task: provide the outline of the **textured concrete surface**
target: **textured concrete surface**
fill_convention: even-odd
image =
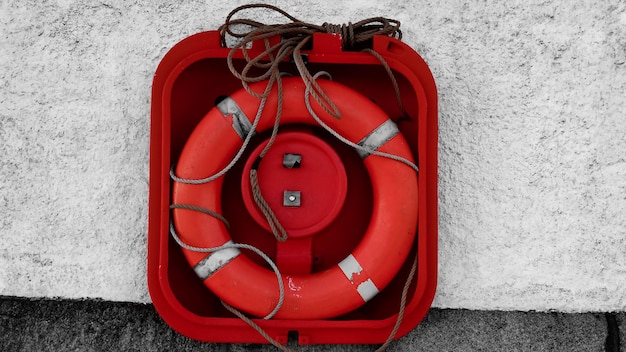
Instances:
[[[214,344],[197,342],[179,335],[164,324],[150,305],[139,304],[84,301],[61,301],[0,298],[0,350],[13,352],[40,351],[82,351],[86,352],[109,351],[277,351],[272,345]],[[464,351],[512,351],[617,352],[617,349],[605,349],[607,326],[604,314],[590,313],[569,314],[565,313],[554,313],[448,310],[433,309],[419,327],[389,346],[388,351]],[[298,346],[289,344],[301,352],[334,351],[358,352],[375,351],[376,345],[320,345]]]
[[[436,307],[480,309],[583,311],[626,310],[626,158],[626,126],[624,122],[626,81],[626,3],[622,1],[569,1],[447,2],[371,0],[299,1],[279,3],[285,10],[311,22],[347,22],[380,15],[401,20],[405,41],[421,54],[432,68],[440,94],[440,273]],[[36,297],[101,298],[110,300],[149,302],[145,276],[150,88],[152,76],[160,59],[175,43],[196,32],[217,28],[230,9],[246,1],[59,1],[0,1],[0,238],[0,295]],[[279,20],[262,12],[249,15],[264,21]]]
[[[621,313],[616,315],[617,324],[619,339],[619,344],[623,351],[626,351],[626,313]]]

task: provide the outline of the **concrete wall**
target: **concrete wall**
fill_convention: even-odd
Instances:
[[[430,65],[438,85],[440,100],[440,278],[435,306],[478,309],[586,311],[626,310],[626,9],[623,1],[512,1],[500,2],[360,0],[271,2],[307,21],[341,23],[379,15],[401,20],[405,41],[419,52]],[[126,301],[150,301],[145,280],[146,258],[149,123],[151,78],[161,58],[174,44],[193,33],[216,28],[231,9],[245,1],[128,2],[58,1],[1,1],[0,10],[0,295],[39,297],[99,298]],[[271,22],[265,12],[250,15]]]

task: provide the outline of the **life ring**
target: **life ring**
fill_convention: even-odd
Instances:
[[[338,316],[356,309],[372,298],[392,280],[408,255],[416,233],[418,204],[417,175],[414,170],[402,163],[384,157],[361,155],[372,182],[373,210],[367,230],[358,246],[344,260],[324,271],[310,274],[282,275],[285,291],[284,302],[274,317],[278,319],[324,319]],[[187,141],[178,160],[175,173],[180,178],[197,179],[213,175],[230,162],[240,147],[259,107],[260,101],[242,89],[214,108],[201,120]],[[275,274],[234,249],[227,249],[207,254],[184,250],[186,259],[210,290],[228,304],[252,315],[262,317],[272,311],[279,300],[279,291]],[[311,103],[314,111],[327,125],[352,142],[365,144],[379,151],[396,155],[411,161],[413,158],[407,142],[382,109],[366,97],[351,89],[333,81],[321,79],[317,83],[336,105],[341,113],[340,119],[330,116],[315,102]],[[199,247],[216,247],[232,241],[227,228],[219,219],[196,212],[182,209],[173,209],[174,224],[180,238],[189,245]],[[173,204],[192,204],[221,213],[221,191],[224,177],[220,177],[214,181],[198,185],[174,182],[172,192]],[[281,125],[292,124],[318,125],[307,110],[304,99],[305,85],[300,77],[283,78],[283,109]],[[277,92],[274,86],[257,127],[257,131],[267,130],[273,125],[276,112]],[[250,86],[254,91],[263,91],[268,83],[260,82]]]

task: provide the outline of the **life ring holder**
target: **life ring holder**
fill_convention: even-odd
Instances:
[[[373,297],[391,281],[405,260],[414,240],[417,222],[417,182],[415,170],[390,158],[370,157],[363,152],[364,163],[372,181],[374,204],[372,219],[362,240],[353,252],[338,264],[324,271],[307,275],[285,275],[282,279],[283,286],[288,288],[282,306],[274,317],[281,319],[320,319],[334,317],[357,308]],[[407,143],[389,118],[378,106],[362,95],[340,84],[326,80],[317,81],[343,114],[340,119],[333,118],[315,103],[312,107],[308,99],[302,99],[306,94],[306,87],[300,78],[284,78],[283,117],[280,124],[324,125],[348,142],[391,155],[412,163],[412,156]],[[210,111],[198,125],[188,140],[180,156],[175,174],[184,179],[194,179],[214,174],[230,161],[240,148],[252,125],[248,116],[254,116],[259,109],[259,100],[242,89],[236,92]],[[256,264],[233,247],[208,254],[184,250],[187,260],[209,289],[229,305],[256,316],[267,316],[281,299],[272,272]],[[225,224],[214,217],[176,208],[173,212],[175,228],[182,242],[197,248],[227,246],[232,242]],[[174,181],[172,199],[174,204],[190,204],[221,213],[220,196],[224,177],[219,177],[209,183],[193,184]],[[256,129],[262,131],[271,128],[278,95],[273,91],[268,98]],[[250,86],[254,90],[262,90],[267,83],[261,82]]]

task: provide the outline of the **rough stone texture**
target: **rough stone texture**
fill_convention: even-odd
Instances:
[[[0,350],[13,352],[40,351],[152,351],[220,351],[224,352],[263,351],[277,351],[272,345],[238,344],[210,344],[193,341],[178,334],[162,322],[151,306],[142,304],[83,301],[63,301],[11,299],[0,299]],[[583,314],[449,310],[432,309],[419,327],[390,345],[387,351],[460,351],[552,351],[575,352],[603,352],[606,333],[606,322],[603,314],[587,313]],[[311,345],[297,347],[297,351],[306,352],[330,351],[359,352],[374,351],[377,346],[367,345]]]
[[[285,10],[311,22],[347,22],[380,15],[401,20],[405,40],[428,61],[438,85],[440,100],[440,274],[435,306],[478,309],[588,311],[626,310],[626,126],[624,122],[626,81],[626,3],[619,1],[568,1],[448,2],[369,0],[307,1],[300,0],[281,4]],[[103,1],[6,1],[0,2],[0,203],[0,295],[36,297],[87,297],[140,302],[149,302],[145,278],[150,87],[152,76],[161,57],[177,42],[194,33],[217,28],[230,9],[246,1]],[[266,21],[278,20],[262,12],[250,15]]]
[[[621,349],[622,352],[626,352],[626,313],[622,313],[617,316],[617,322],[619,323],[618,327],[620,335],[620,336],[619,340]]]
[[[615,346],[615,345],[619,346],[621,352],[626,352],[626,313],[619,313],[615,315],[615,320],[617,324],[617,331],[609,329],[609,336],[607,336],[607,341],[609,345]],[[610,312],[606,314],[611,314]]]

